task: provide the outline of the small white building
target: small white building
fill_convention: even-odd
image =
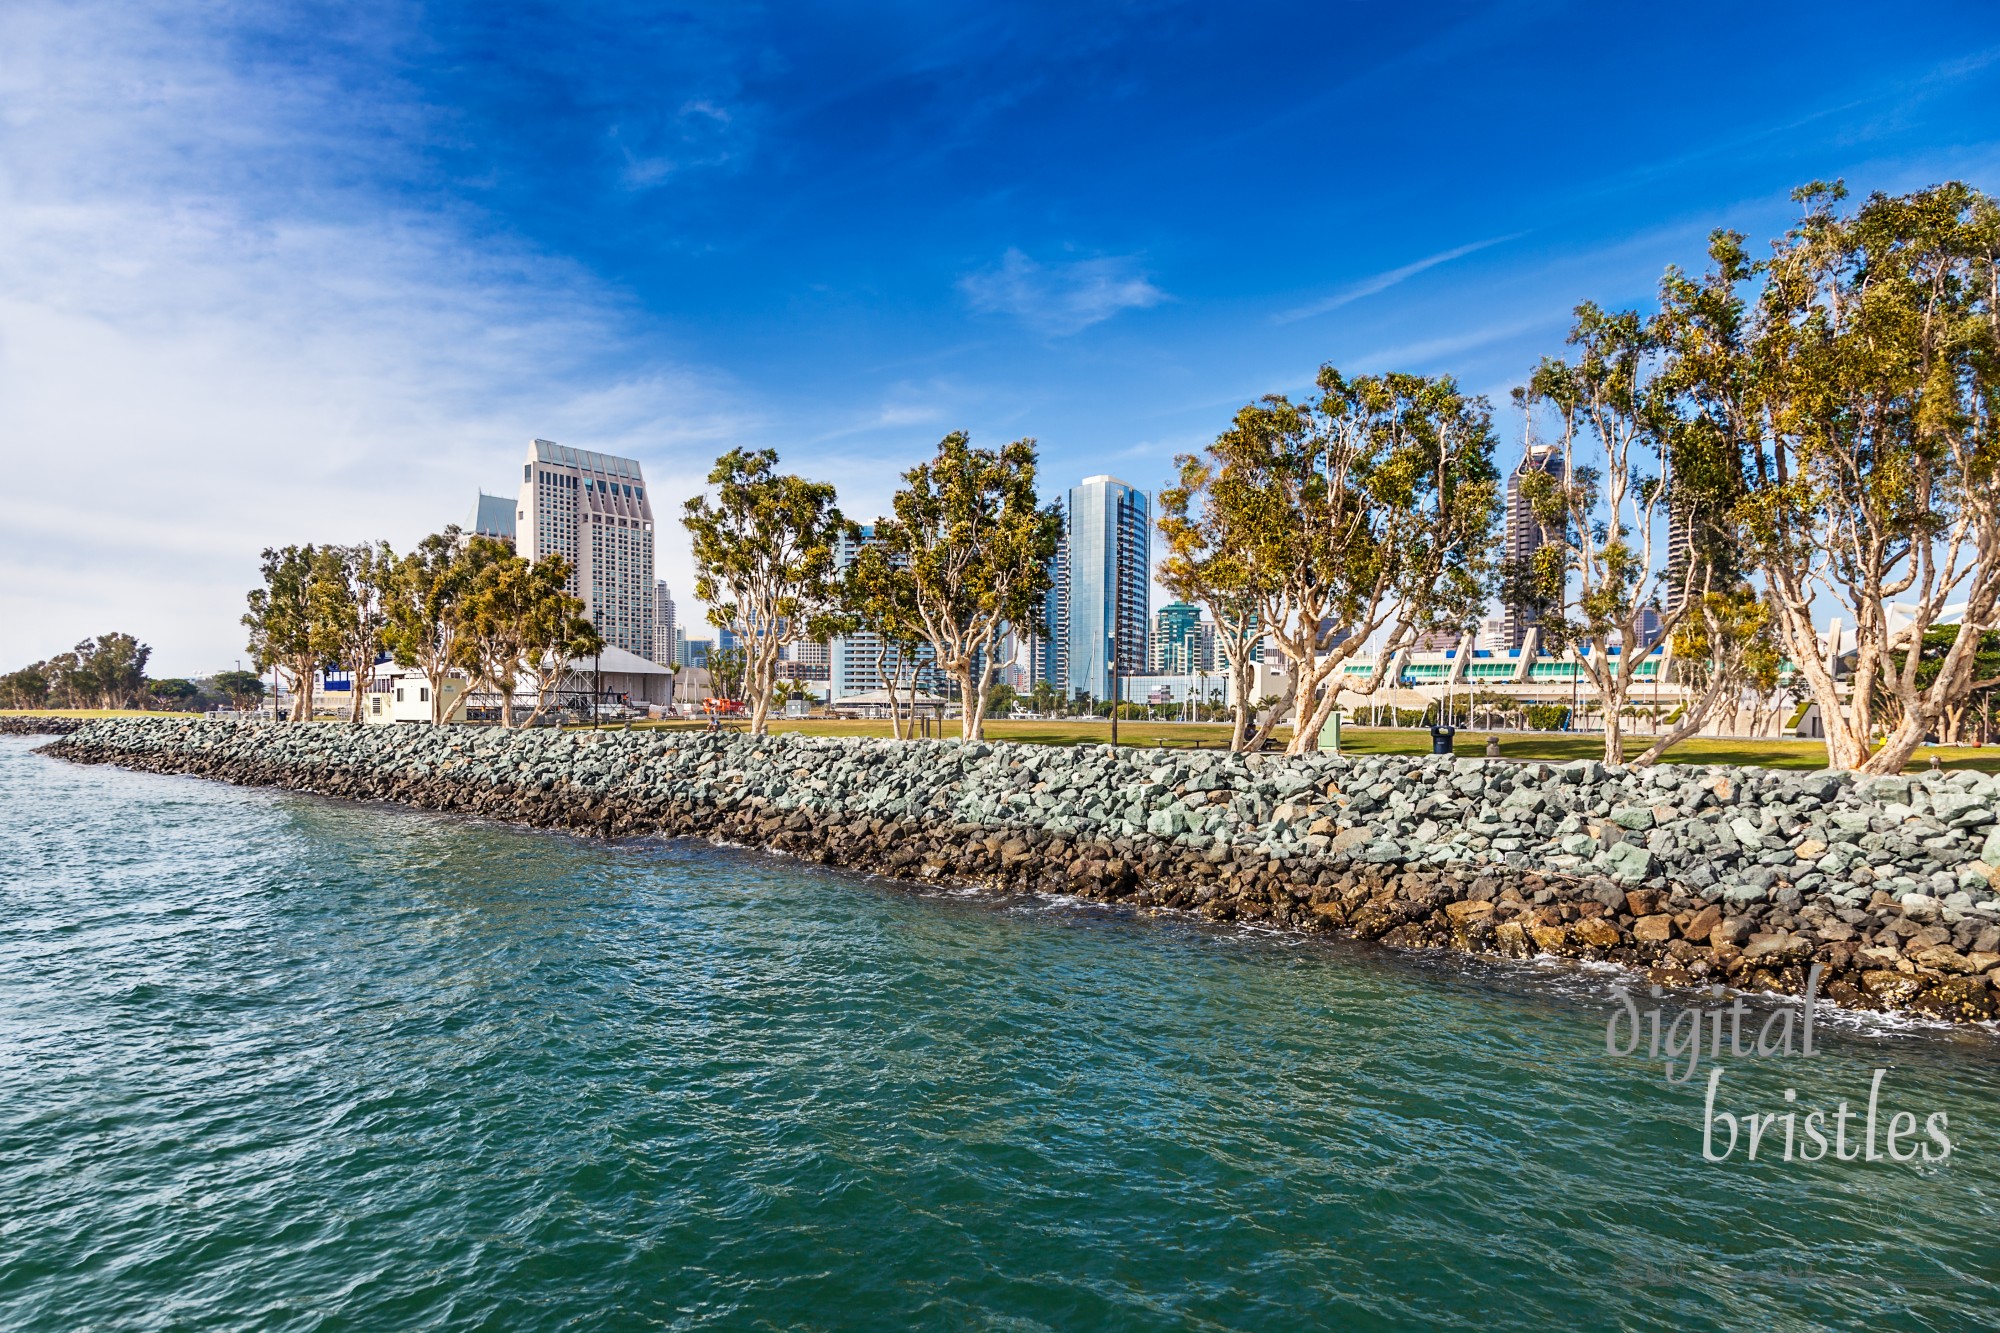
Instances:
[[[432,690],[438,688],[445,700],[444,721],[455,723],[467,721],[467,680],[449,675],[435,687],[421,669],[384,665],[377,668],[374,678],[364,698],[363,721],[374,726],[398,723],[429,723],[432,719]]]

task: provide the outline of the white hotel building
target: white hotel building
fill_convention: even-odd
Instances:
[[[570,591],[584,600],[587,614],[607,644],[655,661],[656,596],[653,518],[638,461],[563,446],[536,438],[529,447],[517,509],[516,546],[519,553],[531,561],[552,553],[562,555],[572,566]]]

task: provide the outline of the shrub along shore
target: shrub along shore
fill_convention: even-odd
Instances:
[[[1623,963],[1668,986],[1710,984],[1797,994],[1820,963],[1819,995],[1851,1008],[1904,1010],[1969,1023],[2000,1012],[2000,779],[1970,772],[1886,778],[1689,765],[1640,769],[1404,756],[1350,758],[792,736],[288,726],[168,719],[89,721],[44,749],[65,759],[446,810],[604,836],[653,835],[714,838],[893,877],[1045,892],[1372,939],[1397,948],[1441,948],[1512,957],[1546,954]]]

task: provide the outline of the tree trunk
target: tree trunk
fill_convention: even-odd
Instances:
[[[1604,714],[1605,737],[1603,762],[1607,765],[1623,765],[1623,736],[1621,711],[1613,709],[1607,705]]]
[[[968,725],[962,727],[962,741],[969,742],[983,740],[983,729],[990,697],[990,689],[995,670],[991,650],[982,655],[983,666],[977,693],[977,712],[968,717]]]
[[[289,720],[294,722],[309,721],[312,715],[313,685],[313,661],[309,658],[302,658],[292,664],[289,673],[293,675],[294,693]]]
[[[966,659],[966,663],[953,673],[953,679],[958,683],[961,705],[961,739],[970,739],[970,729],[973,724],[973,712],[975,701],[975,694],[969,654]]]
[[[1893,729],[1880,748],[1858,767],[1858,772],[1869,775],[1893,775],[1901,772],[1917,749],[1924,743],[1925,727],[1921,714],[1914,715],[1906,713],[1900,724]]]

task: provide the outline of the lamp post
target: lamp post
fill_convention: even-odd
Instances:
[[[1114,629],[1110,642],[1108,659],[1111,701],[1110,744],[1115,749],[1118,745],[1118,725],[1120,706],[1118,674],[1118,659],[1116,633]]]

